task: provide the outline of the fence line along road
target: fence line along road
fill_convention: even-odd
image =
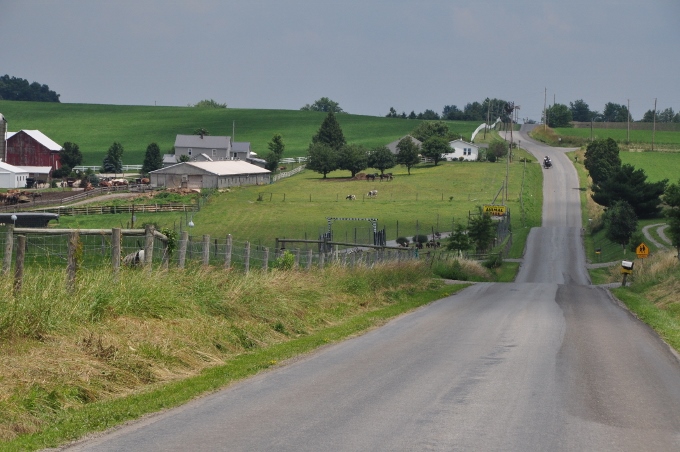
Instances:
[[[41,212],[54,213],[65,216],[82,215],[116,214],[125,213],[147,213],[170,212],[195,212],[199,210],[197,204],[183,204],[171,203],[169,204],[143,204],[116,206],[117,205],[97,206],[90,206],[68,207],[63,206],[39,209]]]

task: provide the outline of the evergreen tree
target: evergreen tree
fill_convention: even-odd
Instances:
[[[162,168],[163,164],[163,160],[159,146],[155,143],[150,143],[147,147],[142,167],[142,173],[147,174],[152,171],[157,170]]]
[[[123,171],[122,166],[122,155],[124,151],[122,144],[118,142],[114,142],[109,148],[105,157],[103,163],[102,167],[105,173],[120,173]]]
[[[594,184],[600,183],[605,180],[615,171],[621,166],[618,144],[611,138],[596,140],[588,144],[585,153],[585,167],[589,172]]]
[[[664,193],[668,181],[664,180],[652,183],[646,182],[647,177],[643,169],[636,169],[631,165],[625,164],[616,170],[605,180],[593,185],[592,199],[597,203],[606,207],[613,207],[617,201],[626,201],[632,208],[638,218],[644,219],[657,217],[661,211],[661,197]]]
[[[496,231],[496,225],[489,213],[483,212],[482,206],[478,206],[478,215],[473,216],[469,221],[468,234],[469,238],[475,246],[478,252],[484,252],[490,247],[495,237]]]
[[[637,217],[631,205],[625,201],[619,200],[614,203],[607,211],[605,215],[606,237],[613,242],[621,245],[624,250],[626,245],[637,228]]]
[[[680,258],[680,179],[677,184],[672,184],[667,187],[663,199],[665,204],[669,206],[665,213],[669,221],[668,222],[669,226],[667,231],[673,245],[677,250],[679,260]]]
[[[316,135],[312,139],[312,143],[316,144],[320,143],[328,145],[332,149],[336,151],[340,150],[346,143],[342,130],[332,110],[327,115],[320,127]]]

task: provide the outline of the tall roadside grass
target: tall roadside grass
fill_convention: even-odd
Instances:
[[[14,295],[11,278],[0,281],[0,353],[3,357],[0,380],[0,448],[30,450],[54,446],[94,430],[103,429],[147,413],[182,403],[203,392],[213,390],[296,355],[375,326],[400,313],[455,292],[464,286],[444,286],[422,262],[402,262],[366,268],[329,267],[310,271],[253,271],[248,274],[199,267],[149,273],[144,270],[122,269],[117,278],[104,270],[82,272],[73,291],[67,291],[62,271],[27,269],[21,291]]]
[[[674,250],[660,251],[642,262],[638,261],[630,278],[630,284],[626,287],[617,288],[612,291],[632,311],[642,320],[651,326],[676,350],[680,350],[680,263]]]

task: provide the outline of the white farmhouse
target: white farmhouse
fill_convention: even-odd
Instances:
[[[475,144],[467,142],[461,139],[457,139],[449,142],[452,152],[444,154],[444,158],[448,161],[460,160],[461,156],[466,161],[477,161],[479,156],[479,146]]]

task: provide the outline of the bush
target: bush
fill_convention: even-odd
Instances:
[[[433,267],[433,272],[438,276],[447,279],[465,281],[469,281],[469,275],[464,271],[463,267],[460,262],[456,258],[450,265],[445,262],[437,262]]]
[[[273,267],[280,270],[290,270],[294,267],[295,263],[295,256],[290,252],[286,250],[286,251],[275,260]]]
[[[502,264],[503,263],[503,259],[501,253],[497,253],[499,254],[492,254],[483,262],[483,266],[489,269],[499,268]]]
[[[420,235],[413,236],[412,241],[414,243],[418,243],[423,244],[428,242],[428,237],[425,235],[420,234]]]
[[[399,237],[396,239],[396,243],[401,246],[408,246],[409,243],[409,239],[405,237]]]
[[[497,157],[493,154],[489,153],[487,156],[487,161],[491,162],[493,163],[497,161]]]

